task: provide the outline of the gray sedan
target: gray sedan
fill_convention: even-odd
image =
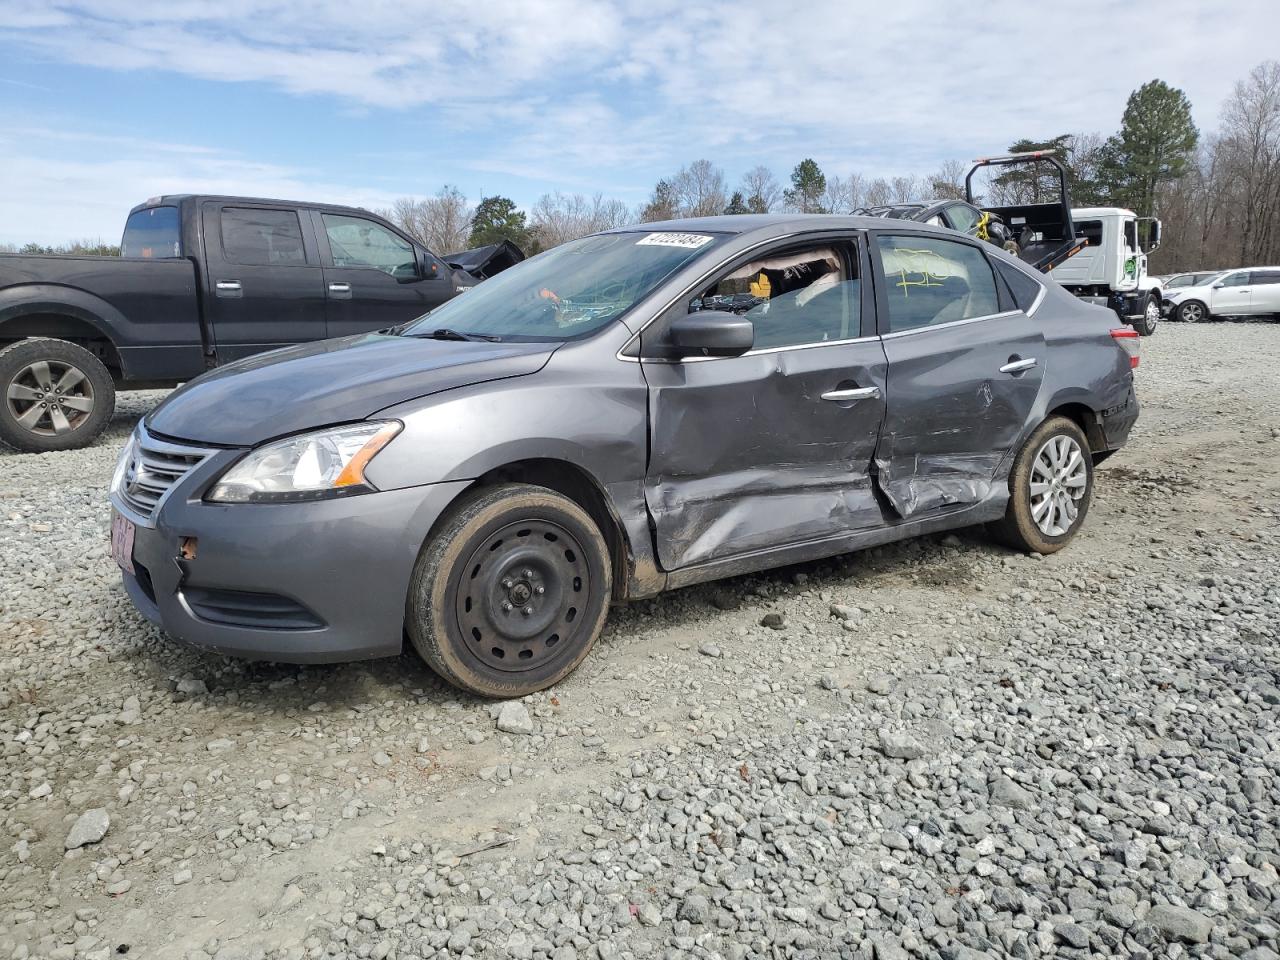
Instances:
[[[988,244],[923,224],[860,217],[739,216],[642,225],[566,243],[501,274],[403,328],[278,350],[213,371],[174,393],[140,424],[122,454],[112,487],[112,548],[138,610],[179,639],[222,653],[302,663],[395,655],[406,638],[447,681],[485,696],[511,697],[547,687],[569,674],[590,651],[612,602],[651,596],[668,589],[978,523],[1017,549],[1050,553],[1070,542],[1089,511],[1094,465],[1124,444],[1139,412],[1132,379],[1138,340],[1110,311],[1083,303]]]

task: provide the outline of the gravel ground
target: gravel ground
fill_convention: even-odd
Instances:
[[[1102,467],[1085,531],[1066,552],[1044,559],[1009,553],[971,530],[697,588],[616,610],[591,660],[561,688],[505,706],[465,698],[440,683],[413,657],[329,667],[246,664],[188,650],[158,634],[126,602],[107,553],[105,489],[118,446],[157,394],[128,394],[108,436],[91,450],[45,456],[0,455],[0,826],[0,958],[382,958],[905,957],[1210,957],[1276,960],[1280,945],[1280,324],[1165,325],[1145,344],[1139,391],[1146,410],[1129,447]]]

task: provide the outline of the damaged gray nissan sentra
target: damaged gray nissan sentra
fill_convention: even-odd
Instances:
[[[451,683],[485,696],[517,696],[555,684],[582,662],[602,628],[610,601],[978,523],[1015,548],[1043,553],[1060,550],[1079,530],[1090,505],[1094,465],[1125,443],[1138,414],[1132,369],[1137,365],[1137,334],[1104,309],[1086,304],[988,244],[928,225],[855,216],[735,216],[643,225],[575,240],[522,263],[402,328],[283,349],[210,372],[174,393],[140,423],[123,452],[112,485],[112,550],[137,609],[172,635],[219,653],[315,663],[398,654],[405,638]]]

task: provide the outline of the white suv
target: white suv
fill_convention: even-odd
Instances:
[[[1166,290],[1165,299],[1170,317],[1185,322],[1200,322],[1215,316],[1235,316],[1280,314],[1280,267],[1259,267],[1219,273],[1199,285]]]

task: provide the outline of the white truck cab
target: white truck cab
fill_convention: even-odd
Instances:
[[[1076,236],[1087,241],[1083,249],[1049,271],[1049,275],[1074,294],[1103,302],[1144,335],[1152,334],[1161,316],[1162,294],[1159,283],[1147,273],[1147,256],[1159,246],[1161,226],[1159,219],[1138,217],[1132,210],[1116,207],[1072,208],[1071,214]]]

